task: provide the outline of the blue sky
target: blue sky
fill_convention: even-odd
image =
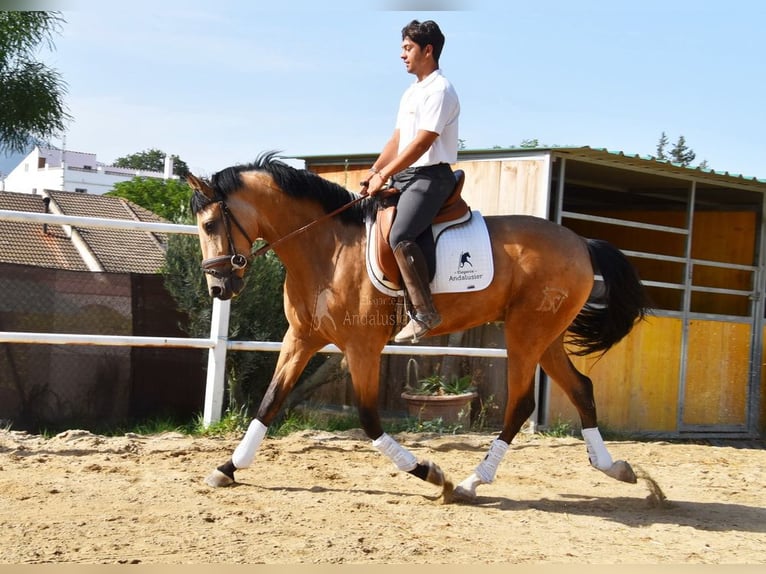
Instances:
[[[766,44],[766,4],[760,0],[719,2],[647,0],[641,2],[550,0],[545,2],[486,0],[263,1],[137,0],[121,3],[72,0],[45,6],[63,10],[67,22],[53,52],[42,52],[42,58],[60,71],[69,87],[67,105],[74,118],[65,137],[67,149],[96,153],[102,162],[154,147],[182,157],[196,174],[207,175],[235,163],[252,161],[259,152],[275,149],[290,155],[377,153],[390,135],[400,94],[412,80],[400,60],[400,28],[413,18],[437,20],[447,38],[440,65],[462,99],[461,136],[469,150],[513,146],[534,137],[543,145],[583,145],[651,156],[663,130],[673,142],[682,134],[691,148],[713,169],[766,179],[766,112],[764,108]]]

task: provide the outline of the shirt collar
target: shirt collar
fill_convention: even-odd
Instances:
[[[435,70],[425,78],[421,82],[416,80],[415,84],[419,87],[426,87],[431,83],[436,80],[436,78],[442,75],[441,70],[438,68]]]

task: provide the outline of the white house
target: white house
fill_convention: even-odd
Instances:
[[[172,160],[167,156],[165,160],[164,172],[141,170],[108,166],[98,162],[95,154],[48,148],[36,146],[8,175],[0,184],[0,190],[36,194],[44,189],[58,191],[68,191],[100,195],[110,191],[116,183],[130,180],[137,176],[164,179],[178,178],[172,174],[173,167]]]

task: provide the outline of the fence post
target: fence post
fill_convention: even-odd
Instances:
[[[230,300],[224,301],[214,297],[211,321],[211,332],[210,337],[214,345],[209,351],[205,396],[203,418],[203,423],[205,427],[220,420],[222,415],[225,377],[225,370],[229,323]]]

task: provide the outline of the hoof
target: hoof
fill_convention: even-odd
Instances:
[[[442,494],[443,504],[451,504],[454,500],[454,493],[455,489],[453,484],[450,480],[445,480],[443,486],[442,490]]]
[[[483,482],[475,472],[474,472],[457,486],[454,490],[452,497],[452,502],[465,503],[475,503],[476,499],[477,499],[476,490]]]
[[[477,497],[475,491],[472,491],[459,485],[454,489],[450,502],[459,503],[467,503],[471,504],[476,502]]]
[[[426,481],[437,486],[443,486],[446,480],[443,472],[438,465],[430,461],[422,461],[421,464],[428,466],[428,472],[426,477]]]
[[[630,464],[623,460],[619,460],[614,462],[610,468],[603,470],[604,473],[613,478],[620,481],[634,484],[637,483],[637,478]]]
[[[216,468],[213,472],[206,477],[205,482],[208,485],[212,487],[225,487],[230,486],[235,483],[234,479],[233,479]]]
[[[420,467],[427,467],[428,471],[425,478],[425,481],[431,484],[442,487],[442,493],[440,497],[432,498],[432,500],[437,500],[442,497],[444,505],[452,502],[454,487],[453,483],[448,479],[445,476],[443,472],[438,465],[430,461],[421,461],[419,464]]]

